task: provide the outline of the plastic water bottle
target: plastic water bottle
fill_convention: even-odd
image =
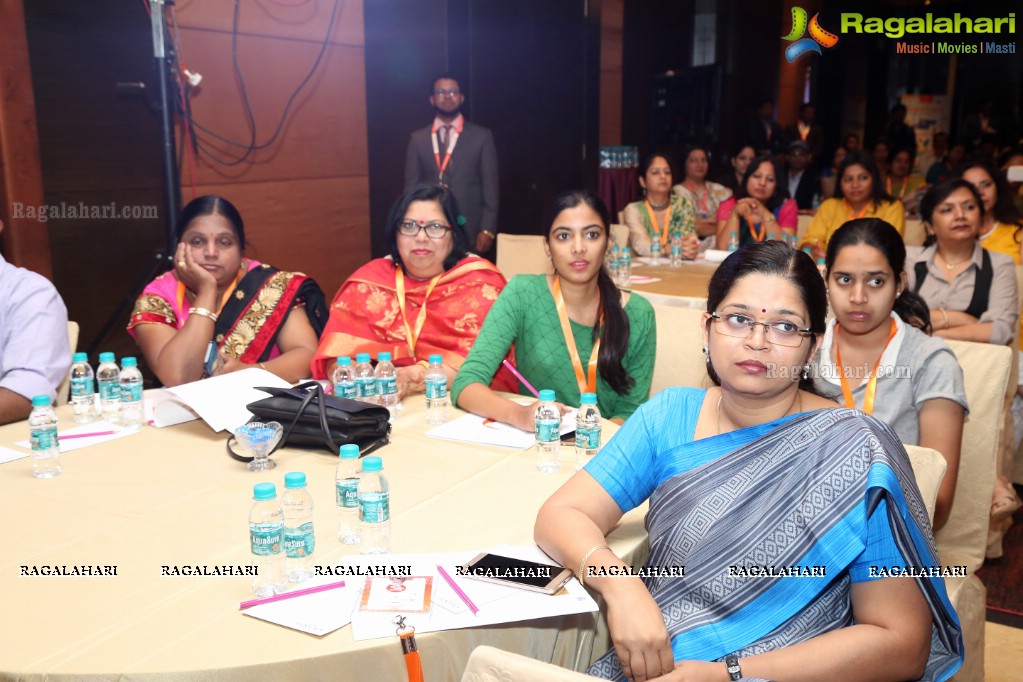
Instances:
[[[822,277],[822,278],[826,278],[826,261],[823,257],[817,259],[817,268]]]
[[[362,459],[362,472],[358,487],[359,515],[360,521],[361,553],[366,554],[389,553],[391,528],[389,502],[389,485],[382,471],[382,461],[380,457],[369,456]]]
[[[732,252],[738,250],[739,246],[739,242],[737,234],[735,231],[730,231],[727,247],[727,251]]]
[[[683,258],[682,255],[682,238],[679,232],[673,232],[671,236],[670,265],[673,267],[681,267]]]
[[[127,356],[122,359],[122,368],[119,375],[120,413],[120,421],[124,426],[135,429],[141,427],[143,423],[143,377],[137,366],[137,361],[135,357]]]
[[[616,241],[612,248],[608,268],[612,281],[617,285],[621,285],[620,268],[620,249]]]
[[[32,400],[32,408],[29,418],[30,439],[32,451],[32,473],[34,477],[43,479],[55,477],[61,473],[61,469],[57,425],[58,421],[48,395],[34,396]]]
[[[596,454],[601,445],[601,438],[602,424],[601,417],[597,404],[597,397],[595,393],[583,393],[581,397],[581,406],[577,414],[577,420],[575,446],[576,461],[575,466],[577,471],[585,465],[589,458]]]
[[[818,210],[821,204],[822,198],[820,193],[815,193],[812,198],[811,207],[814,211]]]
[[[360,477],[359,445],[354,444],[347,444],[340,447],[340,457],[336,472],[336,503],[338,514],[338,540],[345,544],[359,544],[360,540],[358,489]]]
[[[650,260],[649,262],[651,266],[659,266],[661,257],[661,244],[658,238],[656,238],[651,242],[650,253]]]
[[[624,247],[621,252],[619,263],[619,271],[622,286],[628,286],[631,282],[631,267],[632,267],[630,251],[628,247]]]
[[[332,379],[333,389],[334,396],[352,399],[358,398],[358,391],[351,359],[349,356],[341,356],[337,358],[337,365],[333,372]]]
[[[253,579],[252,590],[254,595],[263,598],[272,596],[284,590],[286,586],[286,580],[284,574],[284,515],[276,497],[276,486],[272,483],[259,483],[254,486],[253,493],[255,502],[250,512],[249,519],[250,545],[254,563],[257,567],[257,576]]]
[[[447,386],[447,376],[443,366],[443,357],[437,353],[429,356],[429,366],[426,372],[425,379],[426,407],[426,422],[431,425],[439,425],[447,422],[448,393]]]
[[[555,390],[545,389],[539,392],[540,403],[537,407],[535,413],[535,433],[537,452],[536,467],[538,471],[546,473],[554,473],[560,471],[560,434],[561,416],[559,408],[555,403]]]
[[[99,355],[100,363],[96,371],[96,377],[100,399],[102,415],[105,420],[112,422],[118,422],[120,415],[121,404],[120,395],[120,370],[116,363],[114,352],[104,352]]]
[[[87,423],[96,417],[96,388],[94,372],[88,361],[88,353],[76,352],[73,356],[70,372],[71,402],[74,415],[73,419],[77,423]]]
[[[305,472],[290,472],[285,475],[285,491],[281,498],[281,505],[284,516],[284,527],[285,573],[289,582],[302,582],[313,576],[312,558],[315,548],[315,539],[313,523],[313,500],[307,489]]]
[[[402,410],[398,399],[395,367],[391,361],[392,356],[390,352],[379,352],[378,361],[375,372],[379,405],[389,408],[392,420]]]
[[[371,362],[371,357],[369,353],[359,353],[356,357],[356,363],[354,371],[358,399],[370,403],[376,403],[377,387],[376,379]]]

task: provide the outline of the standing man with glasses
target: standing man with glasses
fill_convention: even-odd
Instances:
[[[460,110],[465,98],[456,79],[447,73],[435,78],[429,100],[435,111],[433,124],[411,133],[406,155],[405,182],[406,190],[419,183],[439,184],[449,187],[457,200],[471,246],[476,253],[491,256],[497,231],[498,197],[498,179],[497,156],[491,130],[465,120]]]

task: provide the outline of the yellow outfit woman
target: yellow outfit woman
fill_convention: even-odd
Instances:
[[[1018,226],[1014,225],[997,222],[985,238],[981,239],[981,246],[988,251],[1003,253],[1013,258],[1018,268],[1021,264],[1021,243],[1017,239]],[[1023,318],[1021,318],[1020,329],[1018,335],[1018,343],[1020,350],[1023,350]]]
[[[818,245],[825,250],[832,234],[846,222],[855,218],[877,217],[891,224],[900,234],[904,234],[905,219],[904,215],[905,211],[903,204],[898,200],[878,203],[871,202],[866,208],[857,214],[852,209],[846,199],[832,198],[824,201],[818,209],[805,234],[799,242],[798,247]]]

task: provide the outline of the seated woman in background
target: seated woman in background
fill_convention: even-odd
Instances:
[[[889,162],[893,151],[886,138],[882,138],[874,143],[871,151],[873,160],[877,168],[879,176],[883,181],[887,180],[890,170]]]
[[[334,297],[327,326],[311,363],[314,378],[328,379],[339,356],[354,356],[359,353],[391,352],[397,369],[398,396],[425,392],[425,375],[430,354],[441,354],[449,385],[471,348],[489,310],[506,284],[505,278],[492,263],[469,252],[469,243],[454,196],[448,188],[437,185],[419,185],[405,192],[392,207],[384,232],[391,255],[370,261],[350,276]],[[501,387],[508,390],[514,385],[508,374],[501,373]]]
[[[577,569],[581,580],[604,598],[613,649],[591,667],[590,674],[609,679],[651,680],[798,679],[813,680],[945,680],[962,662],[961,630],[940,577],[885,577],[870,567],[938,565],[931,530],[905,451],[890,428],[872,417],[838,406],[811,392],[812,382],[804,378],[825,326],[827,304],[824,283],[810,257],[778,241],[752,244],[728,256],[711,278],[704,322],[706,363],[715,388],[668,388],[643,405],[596,455],[541,507],[533,533],[537,544],[562,565]],[[685,567],[684,578],[663,575],[638,578],[622,572],[628,565],[608,548],[605,537],[626,513],[648,500],[649,567]]]
[[[840,226],[849,220],[866,217],[877,217],[892,225],[901,235],[904,231],[905,219],[904,206],[885,192],[884,185],[871,158],[859,153],[848,153],[838,170],[839,183],[836,187],[834,198],[826,200],[822,203],[799,243],[800,248],[808,246],[814,259],[824,258],[829,238]]]
[[[841,166],[848,152],[845,146],[839,146],[834,153],[832,162],[830,167],[825,167],[821,172],[820,180],[822,195],[825,199],[834,197],[838,179],[838,170]]]
[[[1023,216],[1013,202],[1013,196],[1003,173],[996,171],[989,163],[979,160],[971,160],[961,167],[959,175],[975,187],[981,199],[984,210],[978,241],[983,248],[989,251],[1003,253],[1010,256],[1018,266],[1023,255]]]
[[[243,256],[246,244],[243,220],[234,204],[218,196],[201,196],[190,202],[180,213],[177,226],[179,242],[174,258],[175,268],[147,285],[137,300],[127,328],[139,346],[150,368],[164,385],[173,386],[257,365],[292,383],[309,377],[309,364],[327,316],[323,292],[313,280],[302,274],[281,271]]]
[[[732,195],[732,191],[721,185],[706,179],[709,167],[709,154],[705,148],[697,146],[688,148],[684,157],[684,177],[682,182],[673,187],[673,192],[682,196],[691,202],[696,212],[696,231],[699,238],[715,237],[717,229],[716,217],[718,206]]]
[[[739,247],[766,240],[785,240],[789,235],[795,236],[797,228],[798,210],[796,202],[788,197],[787,188],[779,180],[783,177],[777,163],[768,155],[762,155],[755,158],[748,166],[742,184],[734,197],[722,203],[717,212],[718,227],[715,248],[722,250],[727,249],[731,234],[736,233]]]
[[[826,257],[828,296],[833,317],[829,322],[816,362],[815,386],[819,393],[873,416],[891,426],[902,443],[933,448],[943,455],[948,465],[937,496],[933,525],[936,531],[945,525],[953,503],[957,479],[964,418],[968,408],[961,369],[953,352],[942,339],[930,336],[930,315],[926,303],[906,287],[905,265],[906,251],[902,238],[893,227],[876,217],[849,221],[831,236]]]
[[[907,216],[917,216],[919,203],[927,188],[927,184],[922,176],[912,172],[915,159],[915,150],[909,149],[896,149],[892,154],[889,160],[889,173],[885,181],[886,193],[903,203]]]
[[[451,401],[465,410],[533,432],[535,404],[523,405],[498,395],[487,387],[513,343],[518,371],[537,389],[554,388],[559,402],[578,407],[582,392],[596,392],[601,416],[622,424],[649,395],[656,347],[655,319],[651,304],[641,296],[619,291],[604,266],[609,244],[608,212],[602,200],[590,191],[582,190],[562,193],[554,200],[545,246],[554,268],[553,275],[520,275],[512,279],[491,310],[477,340],[452,386]],[[526,387],[520,387],[519,393],[526,395]]]
[[[755,149],[751,146],[744,144],[737,149],[729,161],[729,169],[715,178],[718,183],[735,193],[742,185],[743,178],[750,163],[756,155]]]
[[[623,220],[630,230],[629,245],[637,255],[649,256],[651,243],[656,240],[660,243],[662,255],[670,253],[672,234],[677,233],[683,237],[683,258],[692,259],[697,255],[699,243],[695,230],[695,214],[691,204],[681,196],[671,192],[672,182],[672,165],[665,155],[656,153],[647,157],[639,170],[639,182],[645,193],[645,200],[629,203],[623,211]]]
[[[1005,254],[986,251],[976,240],[985,212],[980,196],[972,184],[962,179],[953,179],[931,187],[921,201],[921,216],[929,235],[927,244],[908,269],[908,286],[928,303],[935,335],[945,338],[1007,345],[1013,338],[1020,317],[1013,260]]]

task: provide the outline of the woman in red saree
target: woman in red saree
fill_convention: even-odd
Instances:
[[[147,363],[163,384],[173,386],[257,365],[291,382],[308,377],[308,365],[327,316],[324,296],[318,284],[301,273],[286,272],[244,257],[245,239],[244,226],[239,212],[228,200],[214,196],[203,196],[192,201],[182,210],[178,222],[179,243],[174,258],[175,268],[147,285],[136,301],[127,329],[141,348]]]
[[[469,253],[468,242],[453,195],[445,186],[421,185],[406,192],[393,207],[385,230],[391,253],[358,269],[340,288],[331,306],[329,319],[312,362],[313,377],[320,379],[329,378],[339,356],[353,356],[359,353],[391,352],[397,369],[399,396],[424,391],[424,380],[430,354],[441,354],[449,385],[471,347],[493,302],[507,282],[492,263]],[[495,378],[495,389],[514,390],[514,381],[505,373]]]

